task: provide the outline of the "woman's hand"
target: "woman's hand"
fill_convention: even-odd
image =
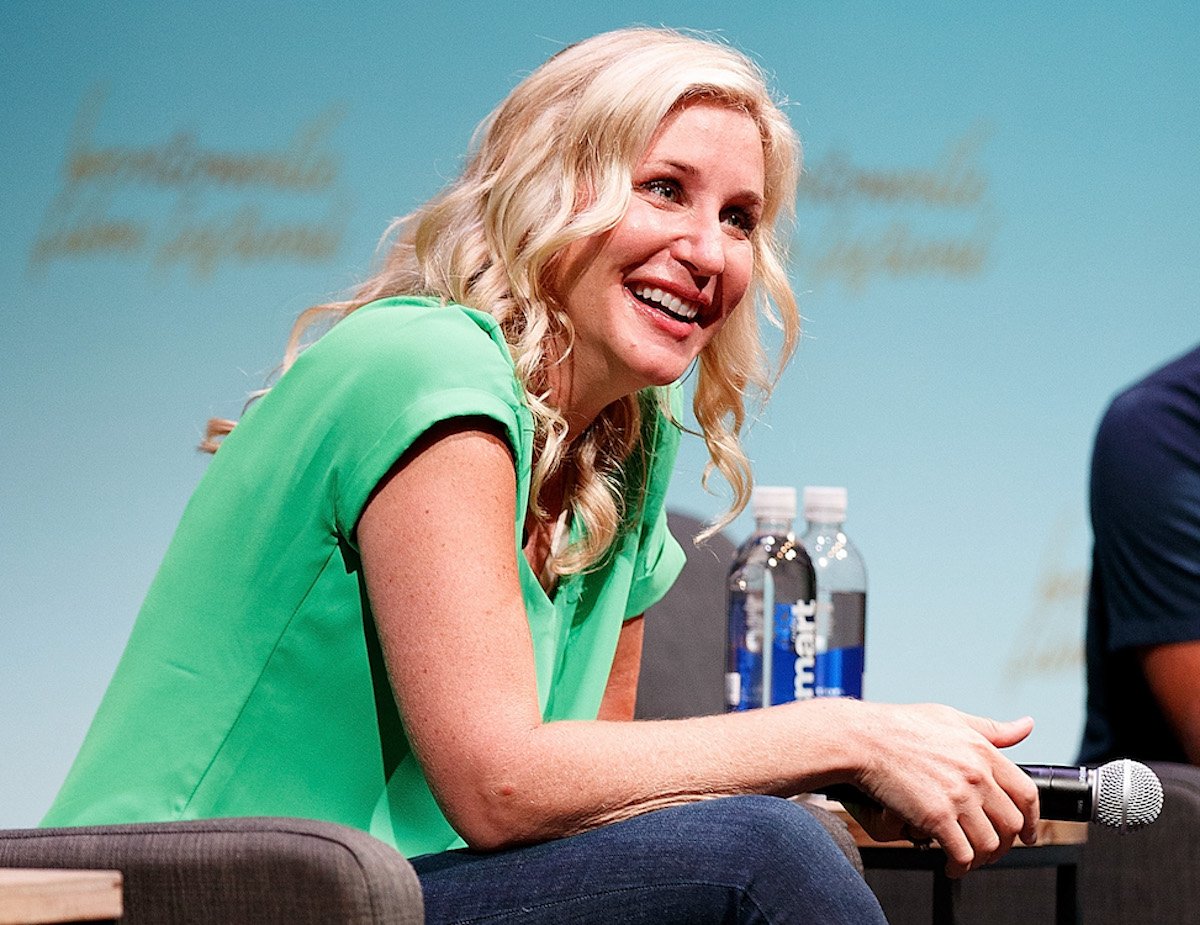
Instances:
[[[867,759],[855,783],[882,808],[854,807],[854,813],[869,834],[882,840],[933,837],[947,854],[947,874],[954,877],[994,861],[1007,852],[1018,836],[1027,844],[1035,842],[1038,817],[1038,793],[1031,779],[998,751],[1022,741],[1033,728],[1030,718],[1005,723],[977,717],[940,705],[897,706],[865,703],[861,724],[853,734],[865,735]]]

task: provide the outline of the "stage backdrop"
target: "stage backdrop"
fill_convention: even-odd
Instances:
[[[807,148],[792,272],[807,323],[805,341],[746,442],[761,483],[847,485],[851,531],[870,567],[868,697],[900,701],[937,700],[998,717],[1034,714],[1038,729],[1015,754],[1027,761],[1070,761],[1082,720],[1081,632],[1089,543],[1085,492],[1091,435],[1113,391],[1200,340],[1200,162],[1197,158],[1200,12],[1196,4],[889,3],[542,3],[55,3],[9,0],[0,7],[0,192],[4,221],[0,274],[0,827],[35,824],[59,786],[116,663],[145,589],[207,459],[194,450],[208,416],[234,416],[276,364],[294,316],[366,275],[380,233],[454,175],[474,126],[520,78],[567,42],[635,22],[708,30],[754,55],[769,69]],[[725,504],[698,488],[702,447],[686,439],[670,503],[705,518]],[[703,618],[723,621],[721,600]]]

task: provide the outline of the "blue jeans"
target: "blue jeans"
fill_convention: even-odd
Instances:
[[[422,856],[412,860],[424,891],[427,925],[447,923],[616,923],[620,925],[702,925],[706,923],[857,925],[887,922],[873,894],[822,826],[807,810],[775,797],[745,796],[715,799],[652,812],[560,840],[490,854],[462,850]]]

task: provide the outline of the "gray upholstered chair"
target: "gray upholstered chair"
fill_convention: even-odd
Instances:
[[[402,855],[362,831],[331,823],[297,819],[257,818],[207,820],[51,829],[0,830],[0,867],[107,869],[122,871],[124,886],[124,925],[242,925],[420,925],[423,920],[422,898],[415,872]]]
[[[1200,923],[1200,768],[1181,765],[1155,765],[1164,786],[1165,802],[1161,818],[1148,828],[1124,836],[1093,825],[1080,867],[1079,894],[1083,925],[1163,925],[1167,923]],[[735,547],[723,534],[713,537],[704,548],[694,549],[689,542],[702,526],[698,520],[673,512],[668,516],[671,530],[688,552],[688,562],[674,589],[647,614],[645,650],[636,713],[639,718],[669,718],[716,713],[723,710],[725,578]],[[1047,921],[1054,908],[1055,879],[1053,870],[988,870],[967,877],[961,885],[960,920],[981,925],[1023,925],[1031,921]],[[919,871],[867,870],[864,876],[879,897],[892,925],[926,925],[931,917],[931,874]],[[824,813],[822,820],[862,870],[853,841],[836,818]]]
[[[1151,826],[1125,835],[1096,825],[1091,830],[1080,870],[1080,893],[1084,925],[1200,925],[1200,768],[1191,765],[1160,763],[1152,764],[1163,785],[1164,803],[1161,815]]]
[[[635,714],[638,719],[668,719],[721,713],[724,709],[724,677],[726,625],[725,610],[727,573],[734,554],[734,544],[723,534],[714,535],[703,547],[694,547],[691,540],[704,526],[698,519],[675,512],[668,512],[668,526],[688,555],[682,574],[663,600],[648,610]]]

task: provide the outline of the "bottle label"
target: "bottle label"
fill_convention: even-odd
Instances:
[[[863,690],[864,660],[865,651],[863,646],[857,646],[829,650],[818,655],[816,665],[816,697],[849,697],[862,700]]]
[[[764,705],[763,691],[769,692],[767,703],[774,704],[813,698],[816,694],[816,661],[815,602],[811,600],[797,603],[775,602],[770,627],[770,652],[764,652],[758,602],[750,598],[733,602],[733,624],[749,626],[745,643],[734,648],[734,662],[726,674],[726,703],[729,710],[746,710]]]
[[[827,617],[823,613],[821,620],[825,633],[820,641],[816,661],[816,696],[862,698],[865,663],[865,592],[853,592],[833,592],[825,606],[829,608]]]
[[[746,710],[761,704],[762,642],[762,607],[761,596],[740,595],[731,600],[729,622],[729,660],[726,675],[726,705],[728,710]]]
[[[810,699],[815,696],[816,635],[815,624],[816,602],[811,600],[790,605],[783,604],[777,605],[777,645],[782,651],[780,661],[791,666],[790,677],[785,676],[777,681],[774,690],[773,702]]]

